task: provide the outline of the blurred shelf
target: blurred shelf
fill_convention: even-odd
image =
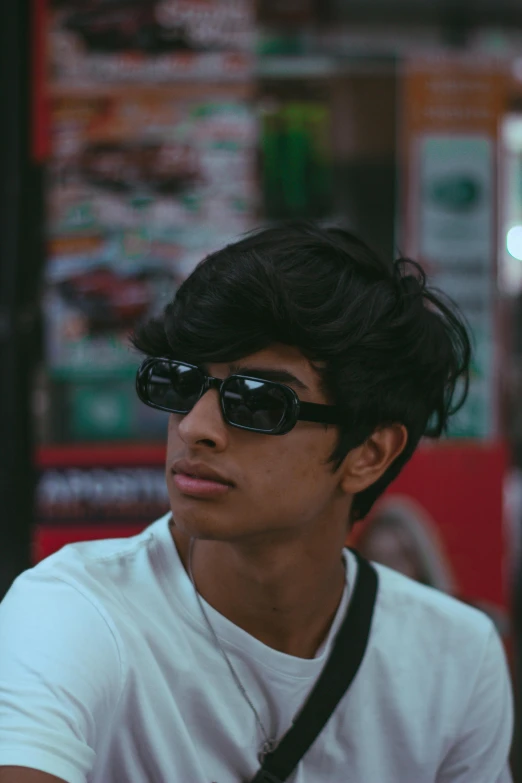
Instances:
[[[156,94],[160,96],[168,95],[174,98],[181,99],[203,98],[208,97],[210,91],[214,95],[218,94],[247,99],[251,98],[253,93],[254,79],[241,82],[220,80],[206,81],[162,83],[158,84],[138,82],[78,82],[50,82],[49,91],[50,97],[57,98],[90,98],[115,95],[126,96],[130,97],[139,93]]]
[[[257,78],[278,78],[287,79],[327,78],[336,75],[340,69],[340,63],[336,57],[324,56],[291,55],[287,56],[279,55],[268,55],[259,58],[256,70]]]
[[[376,59],[357,57],[351,58],[327,56],[286,56],[272,55],[259,58],[255,72],[252,79],[240,82],[222,80],[162,83],[158,84],[119,82],[55,82],[50,84],[49,93],[52,98],[92,98],[104,95],[135,95],[139,93],[166,95],[182,100],[221,94],[247,100],[253,96],[255,83],[259,80],[303,80],[326,79],[345,76],[376,76],[390,74],[394,71],[395,65],[393,61],[384,62]]]

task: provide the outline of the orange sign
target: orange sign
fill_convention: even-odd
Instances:
[[[508,76],[504,67],[488,61],[445,56],[437,58],[411,61],[405,63],[403,85],[403,122],[408,135],[425,132],[484,132],[494,137],[498,135],[499,122],[505,107]]]

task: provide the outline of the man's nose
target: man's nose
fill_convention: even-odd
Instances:
[[[204,444],[218,450],[224,449],[228,441],[228,428],[223,416],[218,391],[212,388],[201,397],[191,411],[182,417],[178,425],[178,431],[181,438],[187,445],[192,446]]]

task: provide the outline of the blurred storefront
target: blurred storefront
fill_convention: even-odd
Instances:
[[[56,492],[62,472],[66,508],[90,453],[97,455],[89,469],[119,469],[112,457],[101,458],[103,447],[124,446],[125,463],[139,468],[144,444],[162,444],[166,417],[139,404],[132,385],[138,359],[126,341],[133,323],[162,309],[183,279],[206,253],[261,222],[304,217],[338,222],[357,231],[381,253],[420,258],[436,283],[459,303],[472,326],[476,349],[470,398],[454,424],[444,451],[474,444],[481,454],[497,454],[504,427],[502,399],[508,347],[500,303],[514,294],[499,287],[498,280],[515,279],[504,246],[517,221],[517,174],[506,188],[502,175],[508,138],[513,148],[517,125],[511,103],[517,82],[516,33],[468,27],[465,16],[419,14],[405,4],[383,5],[380,25],[357,4],[300,2],[271,3],[206,0],[34,0],[45,25],[47,60],[39,88],[39,153],[45,157],[46,252],[44,282],[45,360],[40,367],[35,402],[41,474],[37,492],[39,523],[45,530],[59,517],[61,529],[89,521],[94,534],[103,534],[106,521],[125,523],[125,514],[48,513],[49,491]],[[503,540],[501,500],[489,534]],[[465,512],[473,519],[481,511],[480,492]],[[491,573],[506,581],[502,562],[491,562]],[[148,523],[146,512],[140,520],[131,514],[132,525]]]
[[[476,346],[470,397],[443,444],[425,444],[384,500],[403,503],[404,526],[414,529],[413,516],[425,533],[411,534],[433,550],[421,558],[448,579],[435,585],[491,613],[512,654],[517,630],[512,621],[522,513],[522,357],[522,13],[515,2],[442,2],[305,0],[33,0],[39,34],[33,88],[33,154],[44,172],[46,253],[43,265],[44,356],[38,367],[32,400],[37,438],[36,522],[32,557],[35,562],[70,541],[133,534],[168,507],[162,471],[166,416],[138,403],[132,382],[139,359],[128,346],[127,335],[135,321],[160,311],[195,264],[209,252],[260,223],[303,217],[340,223],[360,234],[381,254],[419,258],[437,284],[460,304],[469,321]],[[511,498],[509,524],[505,515],[504,490],[509,480]]]

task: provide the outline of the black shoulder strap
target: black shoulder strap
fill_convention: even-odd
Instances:
[[[358,573],[348,610],[336,638],[330,655],[320,676],[293,725],[273,752],[266,755],[262,766],[251,783],[283,783],[289,776],[320,733],[353,680],[363,659],[369,636],[378,586],[378,577],[375,568],[354,550],[351,550],[358,561]]]

